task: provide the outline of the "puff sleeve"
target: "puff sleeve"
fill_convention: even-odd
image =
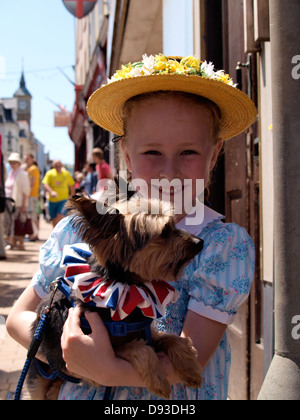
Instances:
[[[232,323],[238,308],[247,298],[250,292],[252,282],[254,277],[255,259],[254,245],[246,230],[234,224],[225,224],[219,222],[214,224],[214,229],[207,229],[200,235],[204,241],[204,246],[203,250],[196,258],[196,268],[189,279],[189,293],[190,297],[188,309],[196,313],[205,317],[227,325]]]
[[[40,264],[40,268],[31,281],[31,285],[39,296],[41,298],[45,297],[49,292],[49,285],[58,277],[64,275],[65,269],[61,267],[64,245],[71,245],[80,242],[80,238],[73,226],[70,215],[63,219],[57,224],[47,242],[41,247],[39,260]]]

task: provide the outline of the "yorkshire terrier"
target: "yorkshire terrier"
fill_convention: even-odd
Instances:
[[[99,212],[99,202],[84,196],[75,196],[67,203],[73,217],[72,222],[79,232],[84,242],[88,244],[92,252],[92,256],[88,262],[92,271],[121,283],[140,285],[158,278],[171,283],[180,279],[184,268],[203,248],[203,240],[176,228],[173,212],[169,204],[157,200],[153,205],[153,200],[146,200],[135,194],[129,200],[119,199],[112,205],[105,203],[106,212]],[[171,387],[166,377],[157,353],[164,352],[168,357],[181,382],[189,387],[198,388],[202,382],[202,370],[197,359],[197,352],[190,339],[177,336],[179,335],[160,332],[151,325],[151,344],[147,343],[143,331],[131,332],[124,337],[110,336],[113,348],[117,356],[130,362],[142,378],[149,391],[161,398],[168,399],[171,393]],[[57,290],[49,317],[49,321],[39,351],[57,370],[72,375],[67,370],[62,355],[60,339],[71,302]],[[32,399],[57,399],[62,380],[58,380],[54,383],[40,376],[33,362],[28,379],[28,388]],[[110,309],[91,306],[77,300],[77,304],[81,306],[83,314],[85,309],[98,312],[103,321],[111,321]],[[123,321],[130,323],[145,320],[145,315],[137,308]],[[38,309],[38,317],[32,328],[33,335],[44,307],[48,304],[50,297],[45,297]],[[81,378],[83,382],[93,383],[85,378]],[[132,212],[132,208],[141,210]],[[156,211],[152,211],[156,205]]]

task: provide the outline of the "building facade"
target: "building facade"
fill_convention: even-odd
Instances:
[[[48,168],[48,159],[44,151],[44,145],[38,140],[34,136],[31,130],[31,110],[32,96],[27,88],[25,78],[24,72],[22,72],[19,87],[14,94],[12,98],[0,98],[0,131],[2,135],[2,150],[4,162],[7,162],[7,159],[12,152],[16,152],[19,153],[22,159],[26,153],[30,153],[36,157],[42,175]]]

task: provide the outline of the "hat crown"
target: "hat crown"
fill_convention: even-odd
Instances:
[[[22,162],[19,153],[15,152],[14,152],[12,153],[11,153],[8,159],[8,162],[17,162],[21,163]]]

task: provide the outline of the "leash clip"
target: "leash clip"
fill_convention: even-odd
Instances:
[[[43,308],[41,312],[41,316],[49,314],[50,311],[52,306],[55,295],[58,289],[59,284],[61,281],[61,277],[59,277],[51,283],[49,287],[49,288],[52,293],[50,299],[50,303]]]

